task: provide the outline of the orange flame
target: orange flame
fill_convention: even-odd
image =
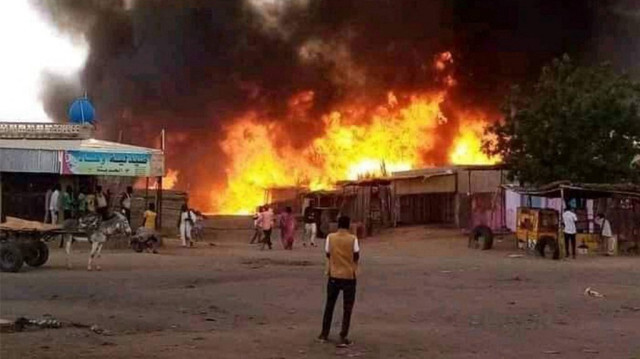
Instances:
[[[337,181],[372,176],[389,175],[393,172],[412,169],[418,166],[433,166],[433,161],[424,158],[425,154],[434,149],[439,129],[448,122],[440,107],[446,96],[446,89],[455,85],[455,80],[448,71],[442,74],[443,91],[403,95],[389,91],[382,105],[375,106],[345,105],[321,117],[325,132],[303,148],[296,148],[282,141],[282,137],[295,136],[298,131],[304,131],[308,124],[307,115],[313,104],[314,91],[304,91],[293,96],[288,103],[290,111],[287,122],[294,121],[294,133],[287,133],[287,128],[282,122],[267,118],[259,112],[251,111],[234,121],[224,129],[226,137],[219,145],[231,161],[227,169],[227,186],[221,196],[219,192],[211,194],[215,212],[242,214],[250,213],[259,205],[265,203],[265,189],[286,186],[306,186],[312,190],[332,188]],[[454,164],[496,164],[497,159],[487,157],[481,150],[484,127],[490,122],[482,112],[460,112],[455,114],[460,126],[450,146],[448,160]],[[435,56],[434,65],[436,70],[442,72],[453,63],[453,56],[449,51]]]
[[[166,174],[163,178],[162,184],[162,188],[168,190],[173,189],[178,181],[179,171],[171,169],[169,169]],[[144,189],[146,185],[146,178],[140,178],[136,183],[134,187]],[[149,189],[157,189],[157,182],[154,180],[149,182]]]

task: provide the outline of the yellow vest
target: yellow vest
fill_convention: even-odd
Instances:
[[[338,231],[327,236],[327,241],[329,242],[329,246],[328,273],[329,277],[343,279],[356,279],[357,264],[353,258],[354,253],[353,250],[356,237],[345,230],[338,230]]]

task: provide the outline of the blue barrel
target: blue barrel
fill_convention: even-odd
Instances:
[[[71,105],[69,109],[69,119],[71,123],[81,124],[84,123],[93,123],[95,118],[95,110],[93,106],[90,101],[86,98],[79,98],[74,101]]]

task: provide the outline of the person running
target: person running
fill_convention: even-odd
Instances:
[[[149,203],[148,208],[144,213],[143,221],[142,226],[147,229],[155,231],[156,229],[156,224],[157,214],[155,210],[155,204],[153,203]]]
[[[318,338],[322,342],[326,342],[330,332],[334,308],[340,292],[343,291],[343,312],[342,329],[340,333],[340,340],[338,346],[343,347],[352,344],[348,337],[352,310],[355,302],[356,286],[356,275],[360,254],[360,250],[357,237],[349,233],[350,223],[350,218],[347,216],[342,216],[338,218],[338,231],[327,236],[325,244],[325,251],[327,259],[327,270],[328,278],[326,303],[323,316],[322,331]]]
[[[126,191],[122,193],[121,199],[120,201],[120,205],[126,218],[129,223],[131,222],[131,205],[133,189],[130,185],[126,189]]]
[[[180,232],[180,236],[182,243],[182,247],[192,247],[193,245],[191,240],[192,236],[191,232],[195,221],[195,217],[193,213],[186,204],[182,204],[181,208],[178,226]]]
[[[613,240],[613,236],[610,223],[608,219],[606,219],[604,213],[599,213],[596,218],[595,223],[599,226],[600,230],[600,238],[606,249],[606,255],[615,255],[615,244]]]
[[[576,223],[578,219],[572,208],[568,206],[564,212],[562,216],[564,225],[564,230],[563,228],[565,247],[565,255],[567,259],[570,255],[569,251],[571,247],[572,253],[572,258],[575,259],[576,257],[576,235],[577,231],[576,227]]]
[[[303,245],[306,247],[308,240],[310,242],[310,246],[316,246],[315,239],[317,231],[316,216],[316,211],[313,202],[310,202],[309,206],[306,207],[303,214],[304,220]]]
[[[257,240],[259,244],[262,240],[262,231],[258,223],[260,216],[263,212],[263,208],[264,207],[260,206],[258,208],[258,212],[254,214],[253,219],[254,232],[252,237],[250,241],[250,244],[254,244]]]
[[[74,203],[72,187],[71,186],[67,186],[65,190],[62,194],[62,204],[61,202],[63,213],[63,220],[72,219],[73,201]]]
[[[264,235],[262,242],[263,244],[261,248],[263,250],[266,244],[270,250],[272,248],[271,236],[272,232],[274,223],[274,213],[272,209],[265,205],[264,209],[265,209],[259,217],[258,223]]]
[[[295,228],[295,217],[292,213],[292,208],[288,206],[285,211],[280,217],[280,226],[284,249],[291,250],[293,249],[294,238]]]

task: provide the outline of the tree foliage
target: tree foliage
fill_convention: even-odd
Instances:
[[[559,180],[588,183],[609,183],[632,182],[638,180],[638,171],[630,166],[632,160],[640,151],[640,86],[625,75],[618,74],[607,64],[591,67],[578,67],[566,56],[561,59],[557,59],[543,69],[539,80],[529,89],[525,91],[517,87],[513,88],[502,109],[503,120],[488,128],[488,139],[484,143],[484,150],[490,155],[499,155],[510,170],[510,176],[528,184],[541,184]]]

